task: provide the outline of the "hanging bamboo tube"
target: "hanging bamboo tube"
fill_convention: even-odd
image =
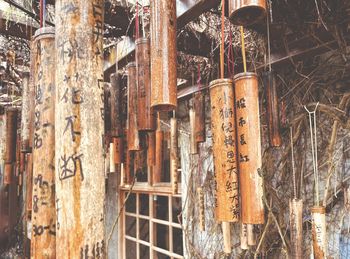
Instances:
[[[155,164],[156,159],[155,158],[155,152],[156,140],[156,136],[155,132],[148,132],[147,135],[148,148],[147,149],[147,164],[150,166],[154,166]]]
[[[233,222],[237,222],[239,215],[237,166],[236,155],[236,142],[235,138],[236,134],[235,125],[234,94],[232,84],[232,80],[228,79],[220,79],[210,82],[210,93],[211,103],[213,144],[214,166],[216,185],[216,217],[218,221]]]
[[[157,111],[167,111],[174,110],[177,105],[177,64],[176,31],[176,0],[159,0],[159,1],[150,1],[151,9],[151,27],[150,31],[151,37],[151,91],[152,95],[151,102],[151,106]]]
[[[136,40],[135,45],[136,43],[135,53],[136,59],[137,81],[137,118],[138,130],[143,131],[150,131],[156,129],[156,117],[151,106],[151,74],[150,65],[151,67],[150,58],[150,43],[148,38],[141,38]]]
[[[177,173],[178,167],[178,151],[177,130],[177,121],[175,117],[174,117],[170,119],[170,126],[171,130],[170,135],[170,168],[172,184],[172,188],[173,194],[177,194],[178,192],[178,171]]]
[[[303,203],[301,199],[298,199],[294,198],[289,201],[290,217],[290,236],[292,248],[291,246],[291,252],[292,258],[299,259],[303,258],[303,251],[302,246],[303,248],[302,241],[303,243],[302,231],[303,233],[302,219]]]
[[[197,154],[198,152],[198,148],[196,140],[196,131],[195,133],[196,125],[195,127],[196,119],[196,114],[194,109],[192,107],[189,111],[190,125],[190,153],[193,154]]]
[[[30,112],[31,108],[34,104],[33,103],[34,95],[31,89],[35,88],[33,87],[29,87],[31,86],[29,82],[30,80],[30,75],[27,71],[23,73],[22,84],[22,98],[21,119],[21,150],[23,153],[27,153],[30,151],[29,142],[30,121],[31,117]]]
[[[157,129],[155,135],[155,165],[153,169],[152,176],[152,183],[155,184],[160,182],[161,180],[162,171],[163,167],[163,148],[164,132],[161,130],[160,125],[160,120],[159,115],[158,113],[158,118],[157,125],[158,123]]]
[[[115,173],[116,172],[115,159],[116,154],[115,153],[116,149],[114,145],[114,142],[112,142],[111,144],[110,142],[109,149],[109,170],[110,168],[109,172],[111,173]]]
[[[35,114],[34,127],[33,158],[33,191],[32,226],[33,228],[31,242],[31,258],[55,258],[56,254],[56,219],[55,196],[55,172],[54,168],[55,146],[55,108],[54,104],[55,100],[55,73],[56,65],[54,53],[55,49],[55,37],[54,28],[48,27],[44,27],[36,31],[34,40],[38,50],[34,58],[36,62],[38,71],[34,76],[34,80],[36,83],[35,104],[34,113]]]
[[[198,144],[199,143],[205,142],[205,110],[204,95],[202,92],[198,92],[194,94],[194,96],[193,105],[195,113],[195,130],[194,128],[195,136],[195,140]]]
[[[254,225],[250,224],[247,224],[247,241],[249,246],[255,246],[256,244],[256,239],[254,231]]]
[[[81,0],[55,0],[56,65],[56,95],[55,128],[56,142],[55,149],[56,186],[56,206],[57,210],[56,233],[56,258],[89,258],[98,252],[101,258],[105,258],[105,224],[104,220],[105,194],[105,187],[103,147],[104,124],[103,101],[104,92],[103,73],[103,54],[104,0],[89,1]]]
[[[122,75],[119,73],[115,73],[110,76],[110,80],[111,84],[110,93],[111,106],[110,110],[111,118],[111,136],[114,137],[119,137],[123,136],[124,132],[123,133],[122,114],[122,109],[121,105],[122,99]]]
[[[311,208],[312,220],[312,232],[313,248],[314,258],[317,259],[322,259],[326,258],[327,254],[327,250],[326,229],[326,222],[325,207],[319,206],[315,206]]]
[[[4,164],[5,162],[4,169],[4,184],[12,184],[14,180],[14,167],[16,156],[16,149],[17,127],[17,109],[15,108],[10,107],[5,110],[6,116],[6,138],[5,149]]]
[[[263,18],[265,17],[266,13],[266,0],[229,0],[229,12],[230,20],[233,24],[237,25],[246,26],[254,24],[258,22]]]
[[[205,231],[205,209],[204,194],[203,189],[202,187],[198,187],[197,190],[198,201],[199,207],[199,227],[200,231]]]
[[[264,208],[262,199],[263,193],[262,179],[258,172],[262,165],[261,156],[261,147],[260,128],[259,111],[258,84],[257,75],[254,73],[241,73],[234,76],[236,101],[236,111],[238,154],[240,177],[240,190],[242,199],[241,212],[242,222],[248,224],[264,224]]]
[[[127,118],[128,124],[128,150],[131,151],[136,151],[141,149],[140,144],[139,134],[137,126],[137,93],[136,70],[136,62],[132,62],[127,65],[128,77],[128,95],[127,93],[128,99],[128,120]]]
[[[275,73],[272,71],[270,71],[266,73],[265,78],[265,84],[267,103],[267,121],[269,136],[269,142],[271,147],[280,147],[282,143],[280,132],[280,131],[279,108],[276,81]]]
[[[248,250],[248,248],[249,250],[248,241],[247,224],[241,223],[240,234],[240,246],[242,250]]]
[[[122,137],[115,137],[117,138],[113,138],[114,158],[114,163],[116,164],[120,164],[124,162],[124,155],[123,157],[124,149],[124,144],[123,146],[124,141]]]

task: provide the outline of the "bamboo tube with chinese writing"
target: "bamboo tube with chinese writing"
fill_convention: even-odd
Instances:
[[[170,170],[171,174],[172,188],[173,194],[177,194],[178,192],[178,171],[177,173],[178,167],[178,151],[177,130],[177,121],[175,117],[174,117],[170,119],[170,126],[171,130],[170,135]]]
[[[322,259],[327,258],[327,247],[326,224],[326,212],[325,207],[319,206],[315,206],[311,208],[312,222],[312,232],[313,250],[314,258],[317,259]]]
[[[138,130],[143,131],[150,131],[156,129],[156,117],[152,108],[151,107],[151,76],[150,65],[151,67],[150,58],[150,43],[148,38],[140,38],[135,41],[136,46],[135,51],[136,60],[137,80],[137,120]]]
[[[235,102],[236,112],[238,154],[237,156],[239,163],[240,179],[241,205],[241,218],[243,223],[248,224],[264,224],[263,188],[262,183],[262,178],[258,171],[262,167],[260,129],[258,89],[258,84],[257,75],[254,73],[241,73],[234,76],[236,103]]]
[[[197,189],[197,193],[199,208],[199,227],[200,231],[205,231],[205,211],[204,194],[203,189],[202,187],[198,187]]]
[[[128,116],[127,120],[128,124],[128,150],[131,151],[136,151],[141,149],[140,145],[140,141],[138,129],[137,124],[137,92],[136,63],[132,62],[127,65],[128,77]]]
[[[238,25],[246,26],[259,22],[266,14],[266,0],[229,0],[229,13],[230,19],[233,24]]]
[[[177,105],[177,57],[176,53],[177,49],[176,44],[176,0],[160,0],[158,1],[150,1],[151,15],[151,27],[150,31],[151,45],[151,85],[152,91],[151,106],[157,111],[168,110],[166,111],[174,110]]]

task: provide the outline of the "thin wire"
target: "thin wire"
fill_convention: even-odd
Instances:
[[[294,199],[298,198],[297,197],[296,182],[295,163],[294,156],[293,137],[293,129],[294,128],[290,127],[290,139],[292,158],[292,167],[293,179],[293,183]]]

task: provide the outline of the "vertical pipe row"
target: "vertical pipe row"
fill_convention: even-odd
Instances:
[[[36,31],[34,40],[37,50],[34,58],[37,65],[37,71],[33,76],[36,83],[35,93],[34,126],[33,157],[33,180],[32,221],[31,258],[55,258],[56,254],[56,224],[55,191],[55,108],[55,72],[56,67],[54,51],[55,51],[55,38],[54,29],[49,27],[44,27]]]
[[[104,137],[104,108],[103,101],[104,97],[103,68],[103,38],[104,16],[104,0],[82,1],[56,0],[55,6],[56,16],[56,81],[56,118],[55,123],[56,131],[55,166],[57,170],[56,185],[56,207],[57,211],[56,234],[56,258],[90,258],[95,255],[105,256],[104,221],[105,185],[103,151]]]

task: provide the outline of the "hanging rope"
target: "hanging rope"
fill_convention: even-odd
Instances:
[[[292,161],[292,165],[293,181],[293,185],[294,199],[298,198],[297,197],[296,181],[295,164],[294,155],[293,138],[293,129],[294,128],[290,127],[290,143],[291,147]]]
[[[244,73],[248,72],[247,71],[246,60],[245,45],[244,36],[244,31],[243,26],[240,26],[241,40],[241,45],[242,55],[243,61]]]
[[[315,108],[314,111],[309,111],[305,105],[304,107],[307,112],[308,112],[309,116],[309,121],[311,140],[312,153],[313,161],[313,165],[314,175],[316,194],[316,198],[317,206],[319,206],[319,183],[318,164],[317,145],[317,130],[316,117],[316,113],[319,103],[317,103]]]
[[[224,43],[225,37],[224,37],[225,19],[225,0],[222,0],[222,6],[221,23],[221,38],[220,55],[220,73],[222,80],[224,77]]]

